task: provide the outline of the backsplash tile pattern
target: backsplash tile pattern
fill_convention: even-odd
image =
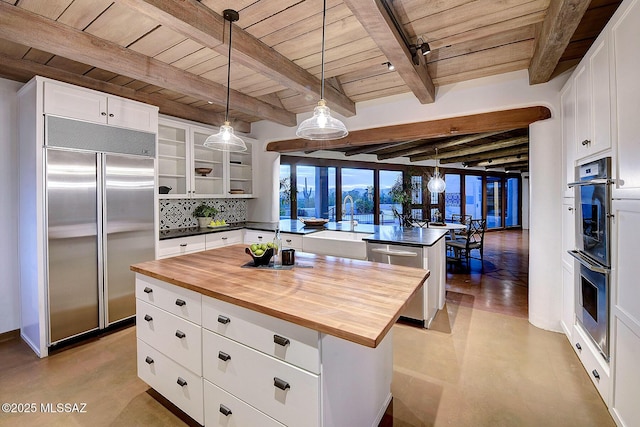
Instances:
[[[247,201],[244,199],[161,199],[159,202],[159,224],[160,230],[194,227],[198,226],[197,219],[192,216],[193,210],[202,202],[214,207],[220,212],[215,216],[216,221],[224,219],[227,223],[245,222],[247,217]]]

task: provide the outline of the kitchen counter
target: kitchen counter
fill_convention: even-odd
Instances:
[[[449,230],[410,227],[390,226],[380,226],[374,231],[373,236],[364,238],[367,242],[376,243],[381,243],[398,244],[406,246],[426,247],[430,247],[434,245],[443,238]]]
[[[251,258],[244,252],[246,245],[234,245],[216,249],[133,265],[132,271],[227,302],[278,318],[359,344],[374,348],[379,344],[398,318],[401,311],[429,276],[429,272],[421,269],[381,264],[335,257],[328,257],[306,253],[296,253],[297,266],[289,270],[242,268]]]

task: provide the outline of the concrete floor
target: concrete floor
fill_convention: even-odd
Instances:
[[[451,268],[447,276],[448,286],[446,309],[439,312],[430,331],[400,323],[394,326],[394,377],[392,387],[394,400],[381,426],[519,426],[581,426],[614,426],[613,421],[565,336],[533,327],[526,320],[526,280],[527,234],[519,231],[487,233],[484,274],[479,273],[479,261],[473,261],[471,272]],[[36,413],[0,413],[0,426],[185,426],[184,422],[154,398],[136,374],[135,328],[128,328],[56,353],[45,359],[38,359],[20,339],[0,343],[0,403],[35,404]],[[86,403],[85,413],[41,413],[41,403]]]

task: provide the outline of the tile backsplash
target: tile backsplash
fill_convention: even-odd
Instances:
[[[247,217],[247,199],[161,199],[159,202],[159,226],[160,230],[194,227],[198,225],[197,220],[192,214],[196,206],[203,202],[215,208],[219,211],[214,219],[220,220],[224,219],[228,223],[245,222]]]

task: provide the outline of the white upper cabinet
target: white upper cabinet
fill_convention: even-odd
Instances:
[[[640,198],[640,80],[639,76],[640,64],[640,1],[629,1],[629,7],[622,11],[620,17],[612,28],[613,71],[615,91],[616,127],[617,131],[616,146],[617,157],[615,174],[616,180],[613,191],[614,198]]]
[[[609,53],[608,37],[604,33],[596,42],[576,71],[574,80],[576,101],[575,108],[576,158],[579,160],[604,151],[611,148],[611,103]]]
[[[569,188],[568,184],[575,181],[575,168],[576,146],[575,142],[576,138],[575,92],[572,79],[570,79],[561,93],[562,132],[563,132],[562,148],[563,168],[563,180],[562,185],[564,197],[574,197],[574,190]]]
[[[253,148],[250,138],[242,137],[247,147],[247,152],[231,153],[206,148],[202,145],[208,136],[218,131],[214,128],[205,127],[161,117],[158,129],[158,181],[160,187],[170,188],[169,193],[159,195],[163,198],[246,198],[253,197]]]
[[[96,123],[105,124],[149,132],[156,133],[158,124],[158,111],[157,107],[83,88],[59,82],[45,80],[44,85],[44,113]]]

